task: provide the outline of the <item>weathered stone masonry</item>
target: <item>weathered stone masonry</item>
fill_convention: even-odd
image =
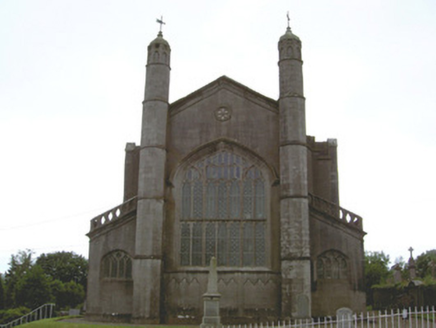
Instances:
[[[148,48],[141,140],[140,144],[128,143],[126,147],[124,203],[91,220],[87,306],[88,319],[145,323],[173,323],[200,324],[203,313],[203,295],[206,291],[208,267],[211,257],[216,257],[220,300],[220,313],[223,323],[257,322],[282,318],[301,318],[334,314],[338,308],[348,307],[355,311],[363,311],[365,304],[363,285],[363,233],[361,217],[340,207],[338,181],[336,139],[320,142],[306,135],[301,40],[288,28],[278,42],[280,95],[278,100],[266,97],[225,76],[170,104],[169,99],[171,49],[161,32]]]

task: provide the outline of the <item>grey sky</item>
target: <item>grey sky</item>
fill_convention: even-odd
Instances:
[[[1,210],[0,231],[0,272],[5,272],[11,254],[28,247],[38,253],[65,250],[87,255],[89,221],[93,216],[122,203],[124,152],[125,142],[139,142],[141,113],[147,44],[155,38],[159,28],[155,18],[164,16],[163,34],[172,47],[170,100],[175,101],[224,74],[271,98],[278,98],[277,41],[286,29],[286,11],[290,11],[292,31],[302,39],[308,135],[315,135],[317,139],[338,138],[340,192],[341,206],[364,217],[366,250],[384,251],[394,259],[399,256],[408,257],[408,247],[413,246],[418,254],[435,247],[435,216],[432,205],[436,202],[436,90],[436,2],[432,0],[403,1],[395,0],[195,1],[84,1],[2,0],[0,4],[0,197]]]

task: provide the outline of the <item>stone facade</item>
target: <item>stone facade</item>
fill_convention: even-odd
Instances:
[[[87,315],[89,319],[146,323],[173,323],[200,324],[203,313],[203,296],[207,288],[208,265],[212,257],[216,257],[222,323],[233,323],[316,316],[334,315],[337,309],[346,307],[356,311],[364,311],[365,297],[363,290],[363,241],[362,218],[339,206],[336,139],[319,142],[305,132],[305,101],[303,87],[301,40],[288,29],[278,42],[280,95],[278,100],[268,98],[225,76],[221,77],[189,95],[170,104],[168,100],[171,48],[161,33],[149,44],[143,114],[141,144],[128,143],[126,147],[124,203],[91,220]]]

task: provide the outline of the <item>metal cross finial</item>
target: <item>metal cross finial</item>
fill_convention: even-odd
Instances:
[[[289,30],[290,27],[290,23],[289,10],[287,13],[287,26]]]
[[[167,24],[163,21],[163,17],[162,15],[160,19],[156,19],[156,22],[160,24],[160,32],[162,32],[162,25],[163,25]]]
[[[413,258],[413,254],[411,253],[415,250],[411,247],[407,250],[410,252],[410,257]]]

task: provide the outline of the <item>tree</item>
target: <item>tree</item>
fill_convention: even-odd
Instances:
[[[436,250],[434,249],[435,250],[430,250],[423,253],[417,257],[416,261],[417,275],[422,278],[429,277],[427,276],[432,276],[432,265],[434,265],[436,270]]]
[[[3,277],[0,273],[0,310],[3,310],[5,307],[5,295],[4,286]]]
[[[371,287],[375,285],[380,284],[385,282],[389,275],[389,256],[384,254],[384,252],[365,252],[365,289],[367,296],[367,304],[372,306],[373,302],[373,293]]]
[[[74,252],[63,252],[58,252],[40,255],[36,261],[36,264],[42,267],[45,273],[50,276],[54,280],[59,280],[64,283],[68,283],[71,281],[78,283],[86,289],[88,266],[88,261],[83,256],[75,254]]]
[[[85,294],[83,286],[73,281],[69,281],[71,282],[65,283],[61,286],[63,287],[58,293],[56,299],[56,304],[61,308],[66,308],[68,307],[73,308],[80,304],[84,302]]]
[[[34,265],[17,283],[16,288],[16,296],[15,296],[17,304],[32,309],[34,309],[42,305],[51,301],[51,297],[50,282],[51,278],[47,276],[42,268],[38,265]]]
[[[16,299],[16,286],[20,279],[25,276],[32,266],[33,264],[33,260],[32,258],[33,252],[28,249],[23,251],[21,250],[15,255],[11,255],[11,260],[9,264],[9,268],[5,275],[5,308],[11,308],[17,306]]]

